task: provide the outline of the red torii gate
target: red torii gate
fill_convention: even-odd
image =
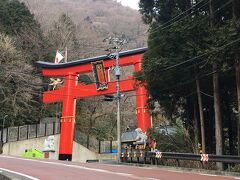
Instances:
[[[103,95],[108,94],[112,94],[116,92],[116,82],[112,82],[108,84],[108,89],[98,91],[95,84],[90,84],[78,83],[78,76],[79,74],[92,72],[92,62],[104,60],[104,66],[107,77],[109,76],[107,69],[115,65],[115,59],[111,59],[107,56],[100,56],[97,57],[73,61],[67,63],[57,64],[47,62],[39,61],[36,63],[42,68],[42,72],[43,76],[56,77],[64,77],[64,86],[59,88],[56,90],[48,91],[44,92],[43,97],[43,102],[46,103],[58,102],[62,102],[61,132],[60,133],[59,156],[59,160],[72,160],[72,151],[74,132],[75,115],[76,105],[76,99],[86,97]],[[120,92],[136,91],[136,111],[138,126],[140,128],[145,132],[149,128],[152,126],[150,114],[147,105],[148,96],[145,87],[132,77],[128,77],[128,78],[120,81]],[[139,48],[137,49],[131,50],[123,52],[120,52],[119,57],[120,57],[119,62],[120,66],[125,66],[134,65],[134,71],[137,72],[141,70],[141,61],[146,48]]]

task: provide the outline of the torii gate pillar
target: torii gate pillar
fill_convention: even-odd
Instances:
[[[76,98],[71,97],[71,91],[73,87],[76,87],[77,83],[77,74],[69,74],[65,76],[65,82],[64,80],[66,91],[66,95],[64,98],[62,105],[62,109],[61,126],[59,150],[59,160],[67,160],[71,161],[72,159],[72,152],[74,133],[75,114],[76,108]]]
[[[146,132],[148,128],[152,127],[152,123],[150,113],[147,105],[148,97],[147,91],[144,85],[145,84],[140,83],[136,83],[136,111],[138,127],[142,129],[143,132]],[[141,70],[142,69],[141,64],[141,62],[138,62],[134,64],[135,73]]]

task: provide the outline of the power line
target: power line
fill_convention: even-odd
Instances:
[[[213,13],[214,14],[218,12],[226,6],[232,2],[232,0],[230,0],[224,4],[220,7],[216,9]],[[200,22],[202,22],[208,18],[208,16],[207,16],[203,18]],[[191,29],[191,28],[192,27],[188,28]],[[193,26],[194,26],[194,25],[193,24]]]
[[[226,47],[231,45],[235,43],[240,41],[240,38],[239,38],[235,40],[220,47],[219,47],[216,49],[202,54],[189,59],[179,63],[175,64],[171,66],[166,67],[159,70],[158,72],[163,72],[177,67],[187,63],[195,61],[195,60],[201,58],[199,57],[203,57],[208,54],[219,51],[225,48]]]
[[[161,25],[158,26],[152,29],[151,30],[149,34],[149,35],[154,33],[158,31],[158,30],[162,30],[167,28],[165,27],[169,27],[176,23],[182,21],[180,20],[184,19],[189,16],[196,11],[193,11],[190,13],[184,16],[176,21],[175,21],[171,23],[171,21],[172,21],[184,14],[190,10],[194,8],[201,3],[205,1],[203,0],[198,3],[194,5],[185,11],[179,14],[166,22]],[[205,6],[209,3],[209,0],[207,2],[198,8],[197,9],[197,10]],[[137,36],[137,37],[140,36],[144,35],[149,31],[145,32]]]
[[[177,23],[181,21],[181,20],[186,18],[186,17],[190,16],[192,12],[191,13],[187,15],[177,21],[174,22],[168,25],[161,28],[159,28],[159,27],[150,32],[149,35],[153,34],[154,33],[160,31],[158,30],[163,30],[167,28],[168,27],[172,26],[172,25]],[[229,0],[229,1],[213,12],[214,15],[216,12],[218,12],[226,6],[232,2],[232,0]],[[153,40],[159,37],[148,37],[148,40]],[[208,18],[208,16],[205,16],[202,20],[202,21]],[[208,4],[208,2],[204,4],[204,6]],[[159,31],[156,31],[157,30]]]
[[[240,41],[240,37],[239,39],[237,39],[220,47],[215,50],[210,51],[198,56],[196,56],[192,58],[182,62],[178,63],[174,65],[170,66],[164,68],[157,72],[163,72],[167,70],[172,69],[187,63],[194,61],[194,60],[204,56],[213,52],[215,52],[219,51],[224,48],[237,42]],[[23,72],[17,71],[12,71],[14,72],[21,73],[21,74],[29,76],[29,73],[27,74]],[[120,80],[123,81],[134,80],[137,78],[129,78],[131,79]],[[66,80],[68,79],[70,80],[74,80],[76,79],[62,78]],[[35,77],[41,77],[39,76],[35,75],[31,74]],[[146,75],[141,75],[143,76],[139,76],[139,77],[143,77]],[[111,83],[115,83],[115,81],[113,82],[108,82]],[[43,76],[41,75],[42,78]],[[93,80],[92,82],[94,83]]]
[[[201,1],[200,1],[192,6],[188,9],[176,16],[171,19],[167,22],[161,25],[160,27],[162,27],[172,21],[184,14],[188,12],[190,10],[194,8],[201,3],[205,1],[203,0]],[[198,8],[198,9],[203,7],[204,6],[209,3],[209,0],[205,3],[205,4]]]
[[[188,17],[193,13],[195,12],[193,11],[189,14],[188,14],[182,18],[177,21],[174,22],[160,29],[163,30],[175,24]],[[209,1],[209,0],[207,2],[200,7],[198,9],[202,8],[207,5],[208,5]]]
[[[195,4],[191,7],[178,15],[174,17],[160,26],[159,26],[154,29],[152,29],[152,30],[149,34],[155,33],[157,29],[158,30],[163,30],[173,25],[174,24],[175,24],[181,20],[184,19],[189,16],[196,11],[193,11],[189,14],[188,14],[180,19],[177,19],[179,20],[172,22],[174,23],[169,23],[172,21],[176,19],[182,15],[186,13],[190,10],[196,7],[203,2],[205,1],[203,0],[201,1],[196,4]],[[219,11],[232,2],[232,0],[229,0],[229,1],[213,12],[214,13],[215,13]],[[196,9],[200,9],[205,6],[209,3],[209,0],[201,6]],[[152,40],[156,38],[157,37],[152,38],[148,37],[148,40]],[[100,50],[104,50],[104,47],[99,47],[101,48],[97,48]],[[146,32],[137,36],[136,37],[146,34]],[[84,52],[83,53],[89,54],[91,53]],[[98,44],[100,43],[96,43],[94,44]],[[97,47],[92,47],[95,48]],[[88,47],[90,47],[89,45]]]
[[[213,96],[208,94],[202,91],[199,92],[206,96],[213,98],[215,97]]]
[[[214,11],[213,14],[214,14],[219,11],[232,2],[232,0],[229,0],[229,1],[222,5],[221,7],[217,8],[218,9]],[[204,5],[199,8],[199,9],[208,4],[209,2],[208,0],[208,2],[204,4]],[[169,24],[168,26],[166,26],[163,28],[161,29],[163,30],[170,26]],[[175,21],[175,22],[170,25],[172,25],[176,23],[178,21]],[[206,17],[201,20],[206,20],[204,19],[208,17],[207,15]],[[187,17],[189,16],[185,16],[185,17],[181,19],[181,20]]]
[[[226,47],[231,45],[235,43],[240,41],[240,38],[239,38],[235,40],[220,47],[219,47],[216,49],[202,54],[189,59],[179,63],[175,64],[174,65],[163,68],[159,71],[157,72],[163,72],[177,67],[190,62],[194,61],[199,58],[211,53],[219,51],[225,48]],[[42,76],[42,74],[37,75],[33,75],[33,74],[30,76],[39,77],[48,77],[46,76]],[[20,73],[25,75],[29,75],[28,76],[30,75],[23,72],[17,71],[11,71],[14,72]],[[76,80],[73,78],[67,78],[63,77],[62,79],[69,80]],[[124,81],[133,80],[137,78],[131,78],[129,79],[122,80],[120,81]],[[141,75],[143,76],[139,76],[139,77],[143,77],[146,75]],[[96,83],[95,81],[91,81],[92,83]],[[115,83],[115,81],[113,82],[108,82],[111,83]]]
[[[176,70],[178,72],[184,70],[185,71],[192,68],[193,67],[202,64],[200,63],[204,63],[208,61],[207,59],[205,60],[203,60],[199,62],[192,64],[186,67],[186,66],[181,69],[181,68],[176,69],[174,72],[175,74]],[[165,74],[163,78],[165,79],[163,80],[167,80],[173,78],[173,76],[169,75],[171,76],[167,76]]]
[[[197,80],[198,79],[202,79],[211,75],[217,72],[218,71],[211,71],[211,72],[204,74],[203,73],[200,77],[199,75],[198,78],[194,78],[190,80],[185,81],[170,87],[157,91],[158,93],[161,92],[162,92],[172,89],[183,86],[187,84],[191,83]],[[47,94],[51,94],[61,96],[65,96],[76,97],[70,94],[69,95],[67,94],[60,94],[49,91],[48,90]],[[129,97],[139,96],[143,95],[147,95],[145,94],[141,94],[139,95],[130,95]],[[232,67],[227,70],[227,71],[231,70],[234,68]],[[77,98],[86,97],[84,96],[80,96]],[[100,95],[95,95],[98,96],[102,96]],[[90,90],[85,90],[88,91]]]
[[[210,72],[206,74],[204,74],[200,76],[196,79],[196,78],[186,81],[180,83],[170,87],[163,89],[158,91],[158,93],[166,91],[172,89],[183,86],[184,85],[191,83],[197,80],[198,79],[202,79],[217,72],[218,71],[213,71],[211,72]],[[76,97],[70,94],[62,94],[64,93],[59,94],[52,92],[52,93],[48,91],[48,94],[51,94],[60,96],[64,96],[67,97],[65,96]],[[132,97],[145,95],[147,94],[141,94],[139,95],[130,95],[126,97]],[[231,70],[234,68],[232,67],[227,70],[227,71]],[[78,98],[85,97],[83,96],[79,96]],[[41,95],[36,94],[36,95],[41,96]],[[88,90],[86,89],[86,91],[90,91]],[[204,94],[206,95],[205,92]],[[202,91],[201,93],[203,93]]]
[[[156,92],[161,92],[175,88],[180,87],[187,84],[191,83],[197,80],[198,79],[202,79],[211,75],[219,71],[213,71],[211,72],[210,72],[206,74],[204,74],[198,77],[199,78],[194,78],[188,81],[183,82],[175,85],[168,88],[163,89],[163,90],[158,91]],[[232,67],[227,70],[227,71],[231,70],[234,68]]]

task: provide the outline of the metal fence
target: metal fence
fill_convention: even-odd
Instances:
[[[100,140],[95,137],[92,136],[88,137],[87,134],[83,133],[78,130],[75,129],[74,137],[74,141],[75,141],[80,144],[93,151],[100,154],[103,153],[116,153],[117,149],[117,141],[109,140]]]
[[[96,138],[90,137],[89,137],[84,133],[76,129],[75,128],[74,137],[74,141],[75,141],[80,144],[91,150],[95,152],[98,152],[99,146],[98,140]]]
[[[28,125],[12,127],[5,128],[0,131],[0,136],[1,142],[5,143],[10,142],[16,141],[29,139],[41,137],[58,134],[60,133],[60,123],[58,122],[52,122],[54,123],[50,123],[38,124]]]
[[[178,166],[182,166],[181,161],[188,165],[192,168],[194,165],[199,167],[206,168],[211,167],[208,165],[213,165],[213,169],[215,167],[214,163],[219,162],[227,164],[229,169],[230,164],[231,165],[239,165],[240,163],[240,156],[223,155],[205,154],[180,153],[168,152],[161,152],[139,151],[130,151],[126,150],[126,151],[121,153],[121,160],[122,162],[133,163],[148,164],[159,165],[167,165],[169,164]]]
[[[117,145],[116,141],[104,140],[99,140],[95,137],[90,136],[89,138],[87,134],[80,132],[80,131],[75,129],[74,137],[74,141],[75,141],[80,144],[91,150],[100,154],[101,153],[115,153],[117,148]]]
[[[99,153],[117,153],[117,141],[113,141],[109,140],[110,141],[103,140],[105,141],[100,141],[99,144],[100,144]]]
[[[20,126],[12,127],[5,128],[0,131],[0,142],[4,143],[17,141],[30,139],[52,135],[59,134],[60,132],[60,123],[58,122],[55,122],[51,123],[44,123],[29,125]],[[100,153],[114,153],[117,148],[117,143],[114,141],[101,141],[97,139],[94,137],[89,137],[85,134],[75,129],[74,138],[74,140],[78,143],[95,152]]]

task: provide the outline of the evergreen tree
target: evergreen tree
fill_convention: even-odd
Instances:
[[[168,1],[164,0],[140,0],[140,11],[143,15],[143,20],[150,25],[148,44],[148,51],[144,54],[143,69],[143,73],[144,77],[147,81],[149,91],[152,97],[153,101],[158,101],[167,116],[174,121],[178,116],[184,121],[186,127],[192,127],[194,116],[194,106],[195,102],[200,102],[197,93],[202,99],[202,108],[200,105],[198,115],[203,109],[203,120],[205,123],[204,130],[208,138],[206,139],[207,145],[206,151],[209,153],[214,153],[212,139],[211,139],[214,126],[222,133],[221,125],[217,126],[213,125],[214,119],[217,120],[215,125],[223,123],[223,127],[228,127],[228,135],[236,131],[233,129],[229,130],[230,126],[226,114],[233,114],[232,108],[222,108],[236,105],[237,99],[234,90],[235,84],[229,79],[234,62],[234,54],[239,44],[239,20],[232,20],[232,6],[231,1],[225,2],[219,0],[213,1],[211,9],[209,6],[209,1],[198,1],[194,2],[189,0],[184,1],[176,0],[172,0]],[[221,135],[216,136],[217,149],[222,148]],[[214,108],[212,98],[213,92],[217,92],[216,89],[219,89]],[[219,85],[217,86],[211,82],[211,75],[218,79]],[[218,106],[218,113],[213,114],[213,110]],[[221,112],[223,115],[222,119],[217,117]],[[231,139],[232,144],[237,140]],[[215,26],[210,26],[211,22]],[[228,93],[224,93],[227,89]],[[234,138],[233,134],[230,138]],[[197,87],[195,81],[197,81]]]
[[[34,15],[30,13],[30,12],[24,3],[19,2],[19,0],[2,0],[0,3],[0,32],[4,33],[15,38],[17,45],[16,43],[17,48],[27,55],[30,62],[34,64],[35,61],[49,57],[49,48],[48,43],[44,37],[42,32],[38,23],[34,18]]]

